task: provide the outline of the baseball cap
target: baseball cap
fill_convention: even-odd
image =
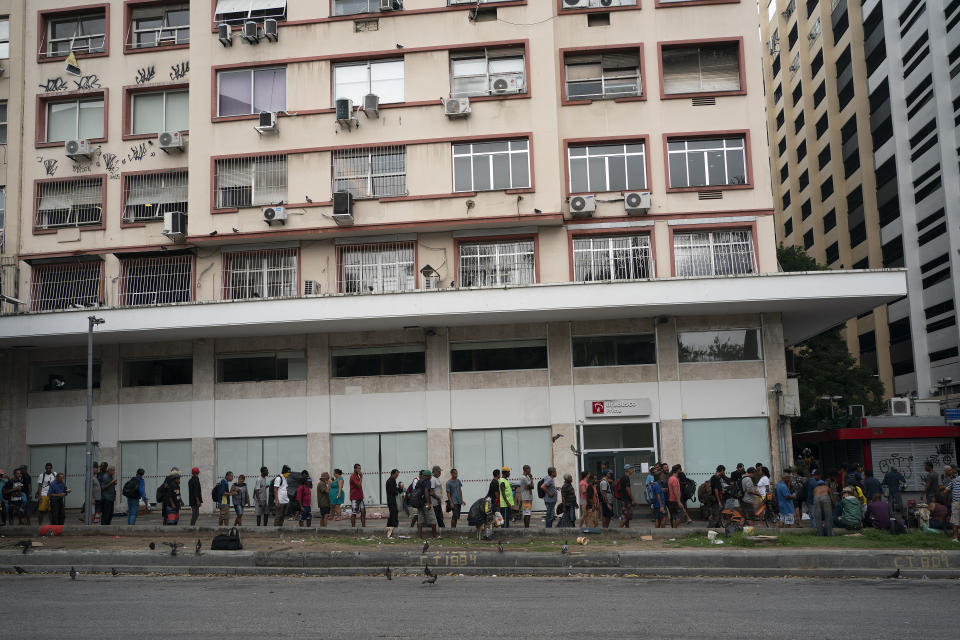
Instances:
[[[194,474],[199,474],[200,471],[198,467],[193,467],[190,471]]]
[[[426,477],[432,476],[432,472],[430,469],[426,469],[423,471],[423,475]]]
[[[632,469],[632,465],[630,464],[625,464],[624,467],[624,471],[630,470]]]
[[[502,467],[501,471],[506,472],[510,472],[511,470],[511,468],[507,466],[503,466],[505,467]]]

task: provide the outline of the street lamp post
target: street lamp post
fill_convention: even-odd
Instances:
[[[86,465],[84,496],[84,521],[86,525],[91,525],[94,508],[92,502],[92,482],[93,478],[92,465],[93,452],[92,448],[93,432],[93,330],[95,325],[103,324],[106,320],[90,315],[88,319],[87,362],[87,391],[85,457]]]

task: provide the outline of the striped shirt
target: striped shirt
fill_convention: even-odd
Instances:
[[[952,495],[952,502],[956,503],[960,501],[960,475],[953,477],[949,483],[947,484],[946,489],[950,490]]]

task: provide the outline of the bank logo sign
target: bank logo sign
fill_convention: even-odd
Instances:
[[[634,416],[650,416],[650,402],[648,398],[638,398],[636,399],[594,400],[589,400],[585,402],[585,413],[587,417],[611,417]]]

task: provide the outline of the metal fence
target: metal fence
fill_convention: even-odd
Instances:
[[[752,237],[751,232],[747,230],[686,233],[674,234],[674,247],[675,271],[677,276],[735,275],[755,273]]]
[[[461,244],[459,248],[459,274],[457,282],[460,287],[486,287],[534,284],[536,279],[534,241],[530,240],[489,242]]]
[[[121,273],[118,285],[118,297],[119,305],[124,306],[187,302],[191,300],[192,286],[193,256],[187,254],[179,255],[130,258],[121,260]]]
[[[103,263],[99,261],[77,263],[63,263],[36,265],[32,266],[31,295],[31,311],[62,309],[74,307],[95,306],[102,303],[102,271]]]
[[[232,208],[278,204],[287,200],[287,155],[268,155],[264,156],[237,158],[218,159],[215,166],[215,182],[217,197],[216,208]]]
[[[40,183],[37,188],[34,225],[38,229],[50,229],[73,226],[98,225],[102,220],[103,188],[102,178],[84,178]]]
[[[414,254],[414,244],[410,242],[388,242],[357,245],[342,245],[337,247],[338,270],[338,291],[345,293],[386,293],[416,289]]]
[[[333,170],[333,192],[342,191],[349,192],[357,199],[406,195],[406,146],[383,146],[359,149],[345,149],[334,151],[332,158]]]
[[[188,173],[184,170],[150,174],[126,176],[124,182],[124,219],[129,222],[161,220],[167,211],[180,211],[186,213],[188,209]]]
[[[579,282],[603,280],[643,279],[653,277],[654,268],[649,234],[628,236],[574,238],[573,243],[574,279]]]
[[[285,297],[297,296],[298,283],[297,248],[278,249],[230,252],[224,254],[223,259],[224,272],[223,277],[223,298],[228,300]]]

